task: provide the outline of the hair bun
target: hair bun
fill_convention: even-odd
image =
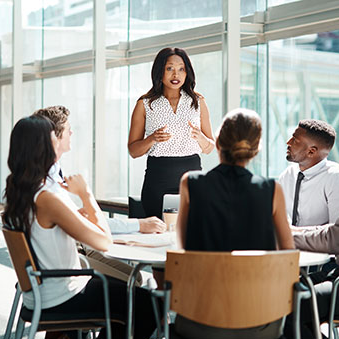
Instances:
[[[232,152],[240,150],[251,150],[251,146],[249,142],[248,141],[243,139],[243,140],[236,142],[233,146],[231,150]]]

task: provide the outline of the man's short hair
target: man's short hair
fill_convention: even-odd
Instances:
[[[323,144],[326,148],[331,149],[333,146],[335,141],[336,135],[336,133],[333,127],[324,121],[312,119],[304,119],[306,120],[301,120],[299,123],[299,127],[305,129],[307,133],[311,138],[315,139]]]
[[[55,130],[55,135],[59,138],[61,137],[65,127],[65,123],[67,122],[70,112],[66,107],[62,106],[51,106],[49,107],[43,108],[36,111],[32,114],[43,116],[48,118],[54,123],[55,127],[54,132]]]

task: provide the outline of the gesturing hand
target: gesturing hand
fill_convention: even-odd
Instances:
[[[192,138],[198,141],[199,141],[199,139],[203,138],[203,135],[199,127],[195,126],[189,121],[188,122],[189,126],[192,128],[191,135]]]
[[[66,177],[64,177],[66,184],[67,185],[61,184],[60,185],[69,192],[77,195],[80,196],[84,194],[89,191],[88,185],[87,184],[81,174],[76,174],[78,175],[73,175]]]
[[[153,133],[152,136],[154,141],[157,142],[163,142],[167,141],[171,138],[171,134],[167,132],[165,132],[165,130],[167,127],[167,125],[163,126],[165,127],[160,128]]]

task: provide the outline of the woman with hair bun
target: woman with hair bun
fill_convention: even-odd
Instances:
[[[281,186],[273,180],[254,175],[246,169],[247,163],[258,154],[262,128],[260,118],[256,112],[245,109],[236,109],[226,115],[217,134],[216,146],[219,154],[220,164],[206,174],[199,172],[189,172],[182,177],[180,189],[181,198],[177,226],[181,247],[190,250],[222,251],[243,250],[270,250],[281,249],[294,248],[294,245],[285,210],[285,203]],[[275,235],[278,243],[276,246]]]
[[[180,206],[177,224],[179,246],[187,250],[206,251],[262,250],[293,249],[294,245],[285,210],[285,202],[281,186],[272,179],[267,179],[253,174],[245,168],[251,159],[257,155],[262,131],[260,117],[253,111],[242,109],[237,109],[227,113],[217,134],[216,144],[221,164],[205,174],[198,172],[188,172],[182,177],[180,187]],[[193,337],[189,333],[195,333],[194,339],[209,338],[220,338],[224,336],[228,338],[266,338],[279,337],[282,333],[282,321],[279,320],[264,326],[240,330],[212,328],[194,322],[177,315],[175,326],[178,333],[187,338]]]
[[[162,208],[163,194],[178,194],[181,175],[190,170],[201,170],[200,153],[210,153],[214,147],[214,143],[208,109],[203,97],[194,91],[195,83],[195,76],[193,68],[187,53],[181,48],[164,48],[157,54],[152,67],[152,87],[147,93],[140,97],[134,109],[132,117],[128,145],[129,152],[133,159],[148,154],[146,171],[141,196],[143,206],[147,217],[156,216],[162,218]]]

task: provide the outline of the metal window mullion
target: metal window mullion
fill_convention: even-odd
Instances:
[[[13,38],[12,52],[13,58],[13,68],[12,91],[12,126],[19,119],[22,117],[22,109],[23,105],[22,101],[23,95],[22,91],[23,75],[23,38],[22,17],[21,0],[14,0],[13,3],[13,30],[12,34]]]
[[[93,109],[93,189],[96,197],[102,197],[105,191],[103,176],[105,158],[105,88],[105,76],[106,62],[105,49],[106,49],[105,42],[106,6],[105,1],[99,0],[93,0],[94,11],[93,26]]]
[[[240,0],[228,0],[223,2],[223,27],[227,27],[226,31],[222,35],[222,90],[222,102],[223,114],[231,110],[240,106]]]

